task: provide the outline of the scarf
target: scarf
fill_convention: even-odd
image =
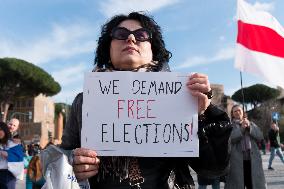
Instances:
[[[114,179],[118,179],[121,181],[126,179],[130,179],[131,181],[131,173],[132,169],[130,165],[134,162],[138,162],[137,157],[117,156],[102,156],[104,157],[100,157],[100,167],[98,177],[98,182],[101,178],[102,180],[107,177],[111,177]],[[105,72],[122,71],[143,72],[158,72],[162,70],[162,66],[157,63],[159,62],[155,62],[153,61],[151,62],[143,65],[131,70],[126,70],[116,69],[111,65],[109,65],[104,68],[97,67],[92,71],[95,72]],[[167,67],[165,71],[169,71]]]
[[[242,150],[244,157],[243,156],[244,160],[249,160],[250,158],[251,142],[249,134],[249,130],[245,129],[243,135],[242,134],[241,144]],[[240,120],[234,120],[233,122],[239,125],[240,129],[241,127],[241,125]]]

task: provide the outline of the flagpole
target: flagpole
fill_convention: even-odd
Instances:
[[[245,114],[245,107],[244,109],[245,104],[245,100],[243,87],[242,76],[242,71],[240,71],[240,77],[241,87],[242,97],[243,111]]]

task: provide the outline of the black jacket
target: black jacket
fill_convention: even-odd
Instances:
[[[268,135],[269,135],[270,145],[271,147],[278,148],[280,147],[280,145],[277,139],[277,138],[279,134],[279,132],[272,129],[270,129]]]
[[[186,179],[191,176],[187,168],[189,166],[195,170],[198,174],[208,178],[213,178],[227,174],[229,161],[229,139],[231,130],[231,126],[228,115],[223,111],[219,109],[214,105],[210,105],[201,117],[199,117],[199,129],[198,133],[200,144],[200,158],[166,158],[162,157],[158,158],[144,157],[139,157],[138,160],[142,175],[145,180],[141,187],[144,188],[158,189],[168,188],[168,184],[167,181],[171,171],[173,170],[177,171],[176,178],[179,185],[191,184],[191,179]],[[61,147],[65,149],[72,149],[79,148],[81,144],[80,140],[81,136],[82,120],[82,112],[83,94],[78,94],[73,103],[69,118],[63,134]],[[89,179],[91,188],[108,188],[125,189],[130,187],[127,181],[121,181],[112,177],[108,177],[98,180],[95,176],[94,178]]]

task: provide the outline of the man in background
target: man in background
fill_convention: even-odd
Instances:
[[[270,145],[270,149],[271,153],[270,155],[268,169],[270,170],[274,170],[273,166],[272,168],[272,163],[276,153],[284,164],[284,158],[280,145],[279,127],[277,126],[276,122],[272,122],[271,127],[268,134],[269,135]]]
[[[13,141],[13,142],[17,143],[21,143],[21,140],[19,135],[18,132],[20,122],[19,121],[17,118],[13,118],[9,121],[8,126],[9,130],[11,134],[11,138]]]

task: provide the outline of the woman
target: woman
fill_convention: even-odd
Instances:
[[[3,122],[0,122],[0,188],[11,189],[15,189],[16,181],[16,177],[20,175],[21,174],[23,170],[23,166],[17,164],[18,162],[23,161],[23,151],[21,145],[13,143],[14,142],[10,140],[11,136],[10,132],[7,125]],[[14,160],[14,162],[11,162],[12,166],[9,167],[9,165],[8,158]],[[15,167],[15,163],[16,165],[18,167]]]
[[[231,147],[230,170],[226,181],[225,188],[232,189],[239,189],[243,188],[252,189],[261,189],[266,188],[264,173],[263,171],[261,155],[258,148],[257,142],[263,139],[263,135],[260,129],[254,123],[249,121],[244,114],[242,107],[239,105],[234,105],[231,110],[231,114],[233,129],[231,135]]]
[[[199,173],[208,177],[213,177],[225,174],[228,163],[228,139],[231,131],[227,114],[210,104],[210,85],[206,75],[196,73],[190,76],[188,80],[187,86],[192,95],[198,97],[199,111],[200,115],[199,124],[200,129],[199,133],[200,141],[200,158],[161,158],[126,157],[98,157],[96,151],[81,148],[80,135],[82,124],[82,109],[83,97],[82,93],[77,96],[72,105],[72,109],[62,139],[62,147],[66,149],[74,149],[73,167],[76,176],[78,180],[89,179],[91,188],[130,188],[130,185],[143,188],[168,188],[167,180],[171,170],[175,170],[182,177],[176,176],[178,183],[184,187],[190,188],[193,183],[189,183],[186,181],[188,177],[181,179],[185,175],[179,171],[187,167],[188,164]],[[149,72],[170,71],[166,68],[171,54],[165,47],[160,28],[152,18],[144,14],[134,12],[127,15],[119,15],[114,17],[102,27],[102,31],[98,43],[95,61],[96,67],[93,71],[142,71]],[[216,148],[219,143],[223,147]]]
[[[42,173],[41,163],[40,159],[38,155],[35,155],[31,160],[28,167],[27,174],[26,183],[30,183],[30,180],[32,184],[28,186],[30,187],[29,188],[34,189],[39,189],[44,185],[45,181],[45,180]],[[28,189],[28,187],[26,187],[27,189]]]

